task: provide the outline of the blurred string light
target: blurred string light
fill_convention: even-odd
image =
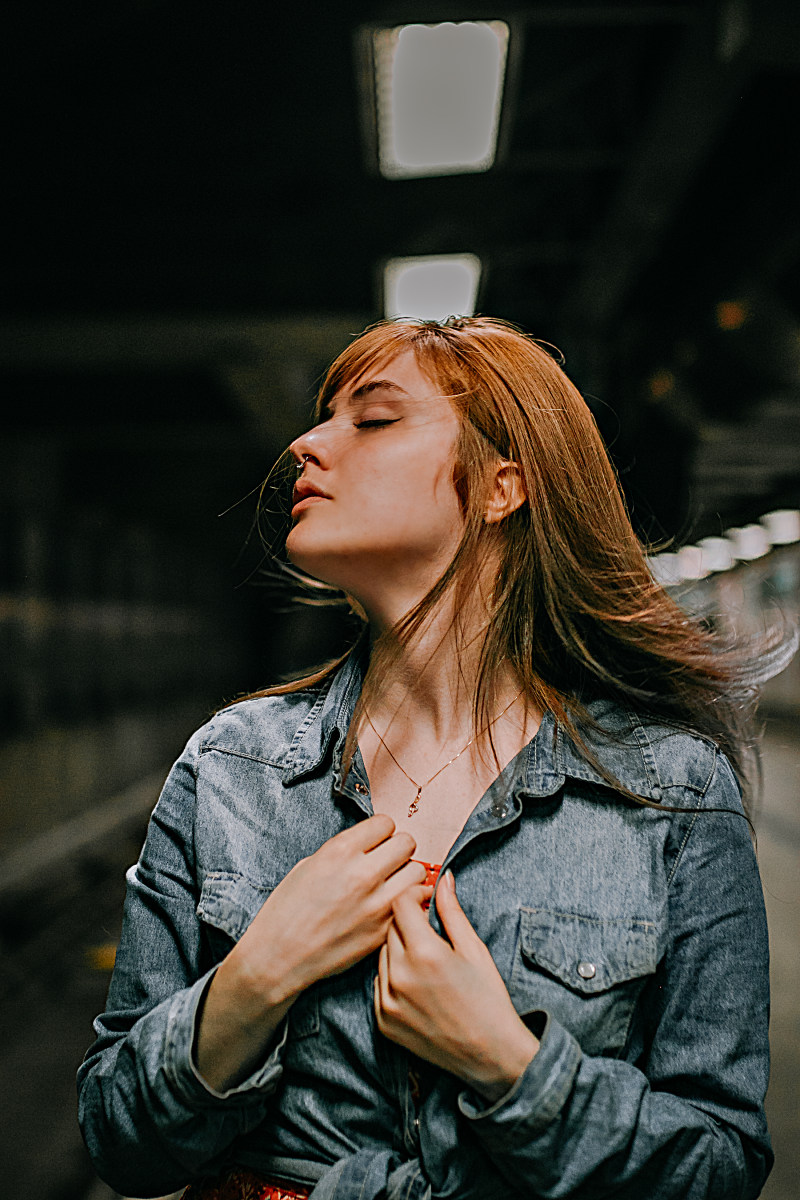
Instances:
[[[384,269],[384,310],[387,317],[413,316],[418,318],[441,320],[451,315],[470,315],[474,312],[481,269],[480,259],[471,254],[396,258],[389,260]]]
[[[724,332],[732,332],[741,329],[747,322],[750,316],[750,309],[747,303],[741,300],[722,301],[716,305],[715,314],[717,327]]]
[[[372,31],[379,164],[382,175],[393,179],[488,170],[494,162],[509,34],[509,26],[500,21],[408,25]]]
[[[729,571],[735,564],[734,548],[730,538],[718,536],[700,539],[697,545],[702,553],[702,561],[705,574]]]
[[[751,562],[763,557],[772,548],[800,542],[800,510],[782,509],[765,514],[758,523],[728,529],[723,537],[711,537],[702,539],[695,545],[682,546],[677,552],[668,552],[649,557],[648,564],[653,578],[663,586],[674,586],[687,582],[700,580],[714,574],[729,570],[739,562]]]
[[[668,369],[663,368],[656,371],[648,380],[648,389],[651,399],[657,402],[663,400],[673,393],[675,389],[676,382],[674,374]]]
[[[733,556],[737,561],[744,562],[754,561],[766,555],[771,548],[771,544],[765,527],[761,523],[748,525],[741,527],[734,527],[726,531],[726,537],[731,543]]]

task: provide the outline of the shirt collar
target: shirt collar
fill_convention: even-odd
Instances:
[[[282,780],[285,785],[289,785],[301,777],[314,772],[328,755],[332,744],[336,739],[341,751],[362,685],[368,659],[368,639],[365,632],[359,639],[342,665],[327,682],[296,732],[282,763],[284,769]]]
[[[356,644],[341,667],[324,687],[298,729],[283,760],[283,784],[288,785],[320,768],[335,741],[337,747],[336,769],[362,683],[368,660],[368,638],[365,632]],[[635,795],[656,801],[661,799],[661,783],[654,754],[644,726],[626,709],[611,701],[599,700],[588,703],[587,708],[600,727],[584,734],[586,745],[616,780]],[[608,787],[608,781],[581,753],[562,724],[548,711],[544,715],[538,732],[520,756],[511,790],[522,800],[534,801],[555,795],[569,778]]]
[[[629,710],[610,700],[598,700],[588,703],[587,708],[599,728],[589,729],[582,734],[587,747],[615,780],[635,795],[656,801],[661,799],[661,785],[656,762],[646,729]],[[550,796],[562,787],[566,777],[608,787],[608,781],[583,755],[562,723],[556,723],[552,713],[546,712],[536,736],[529,745],[523,777],[517,790],[522,799]]]

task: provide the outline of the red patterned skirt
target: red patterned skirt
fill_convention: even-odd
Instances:
[[[244,1168],[236,1168],[225,1175],[198,1182],[189,1186],[182,1194],[181,1200],[306,1200],[312,1189],[299,1184],[289,1186],[273,1181],[269,1181]]]

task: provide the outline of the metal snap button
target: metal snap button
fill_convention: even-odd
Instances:
[[[591,979],[595,977],[596,973],[596,967],[593,963],[586,961],[581,961],[577,966],[577,973],[584,979]]]
[[[358,782],[355,785],[355,789],[358,794],[363,795],[368,795],[369,791],[368,787],[362,783]]]

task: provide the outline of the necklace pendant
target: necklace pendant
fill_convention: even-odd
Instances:
[[[410,803],[407,814],[409,818],[417,812],[421,795],[423,788],[420,786],[413,801]]]

